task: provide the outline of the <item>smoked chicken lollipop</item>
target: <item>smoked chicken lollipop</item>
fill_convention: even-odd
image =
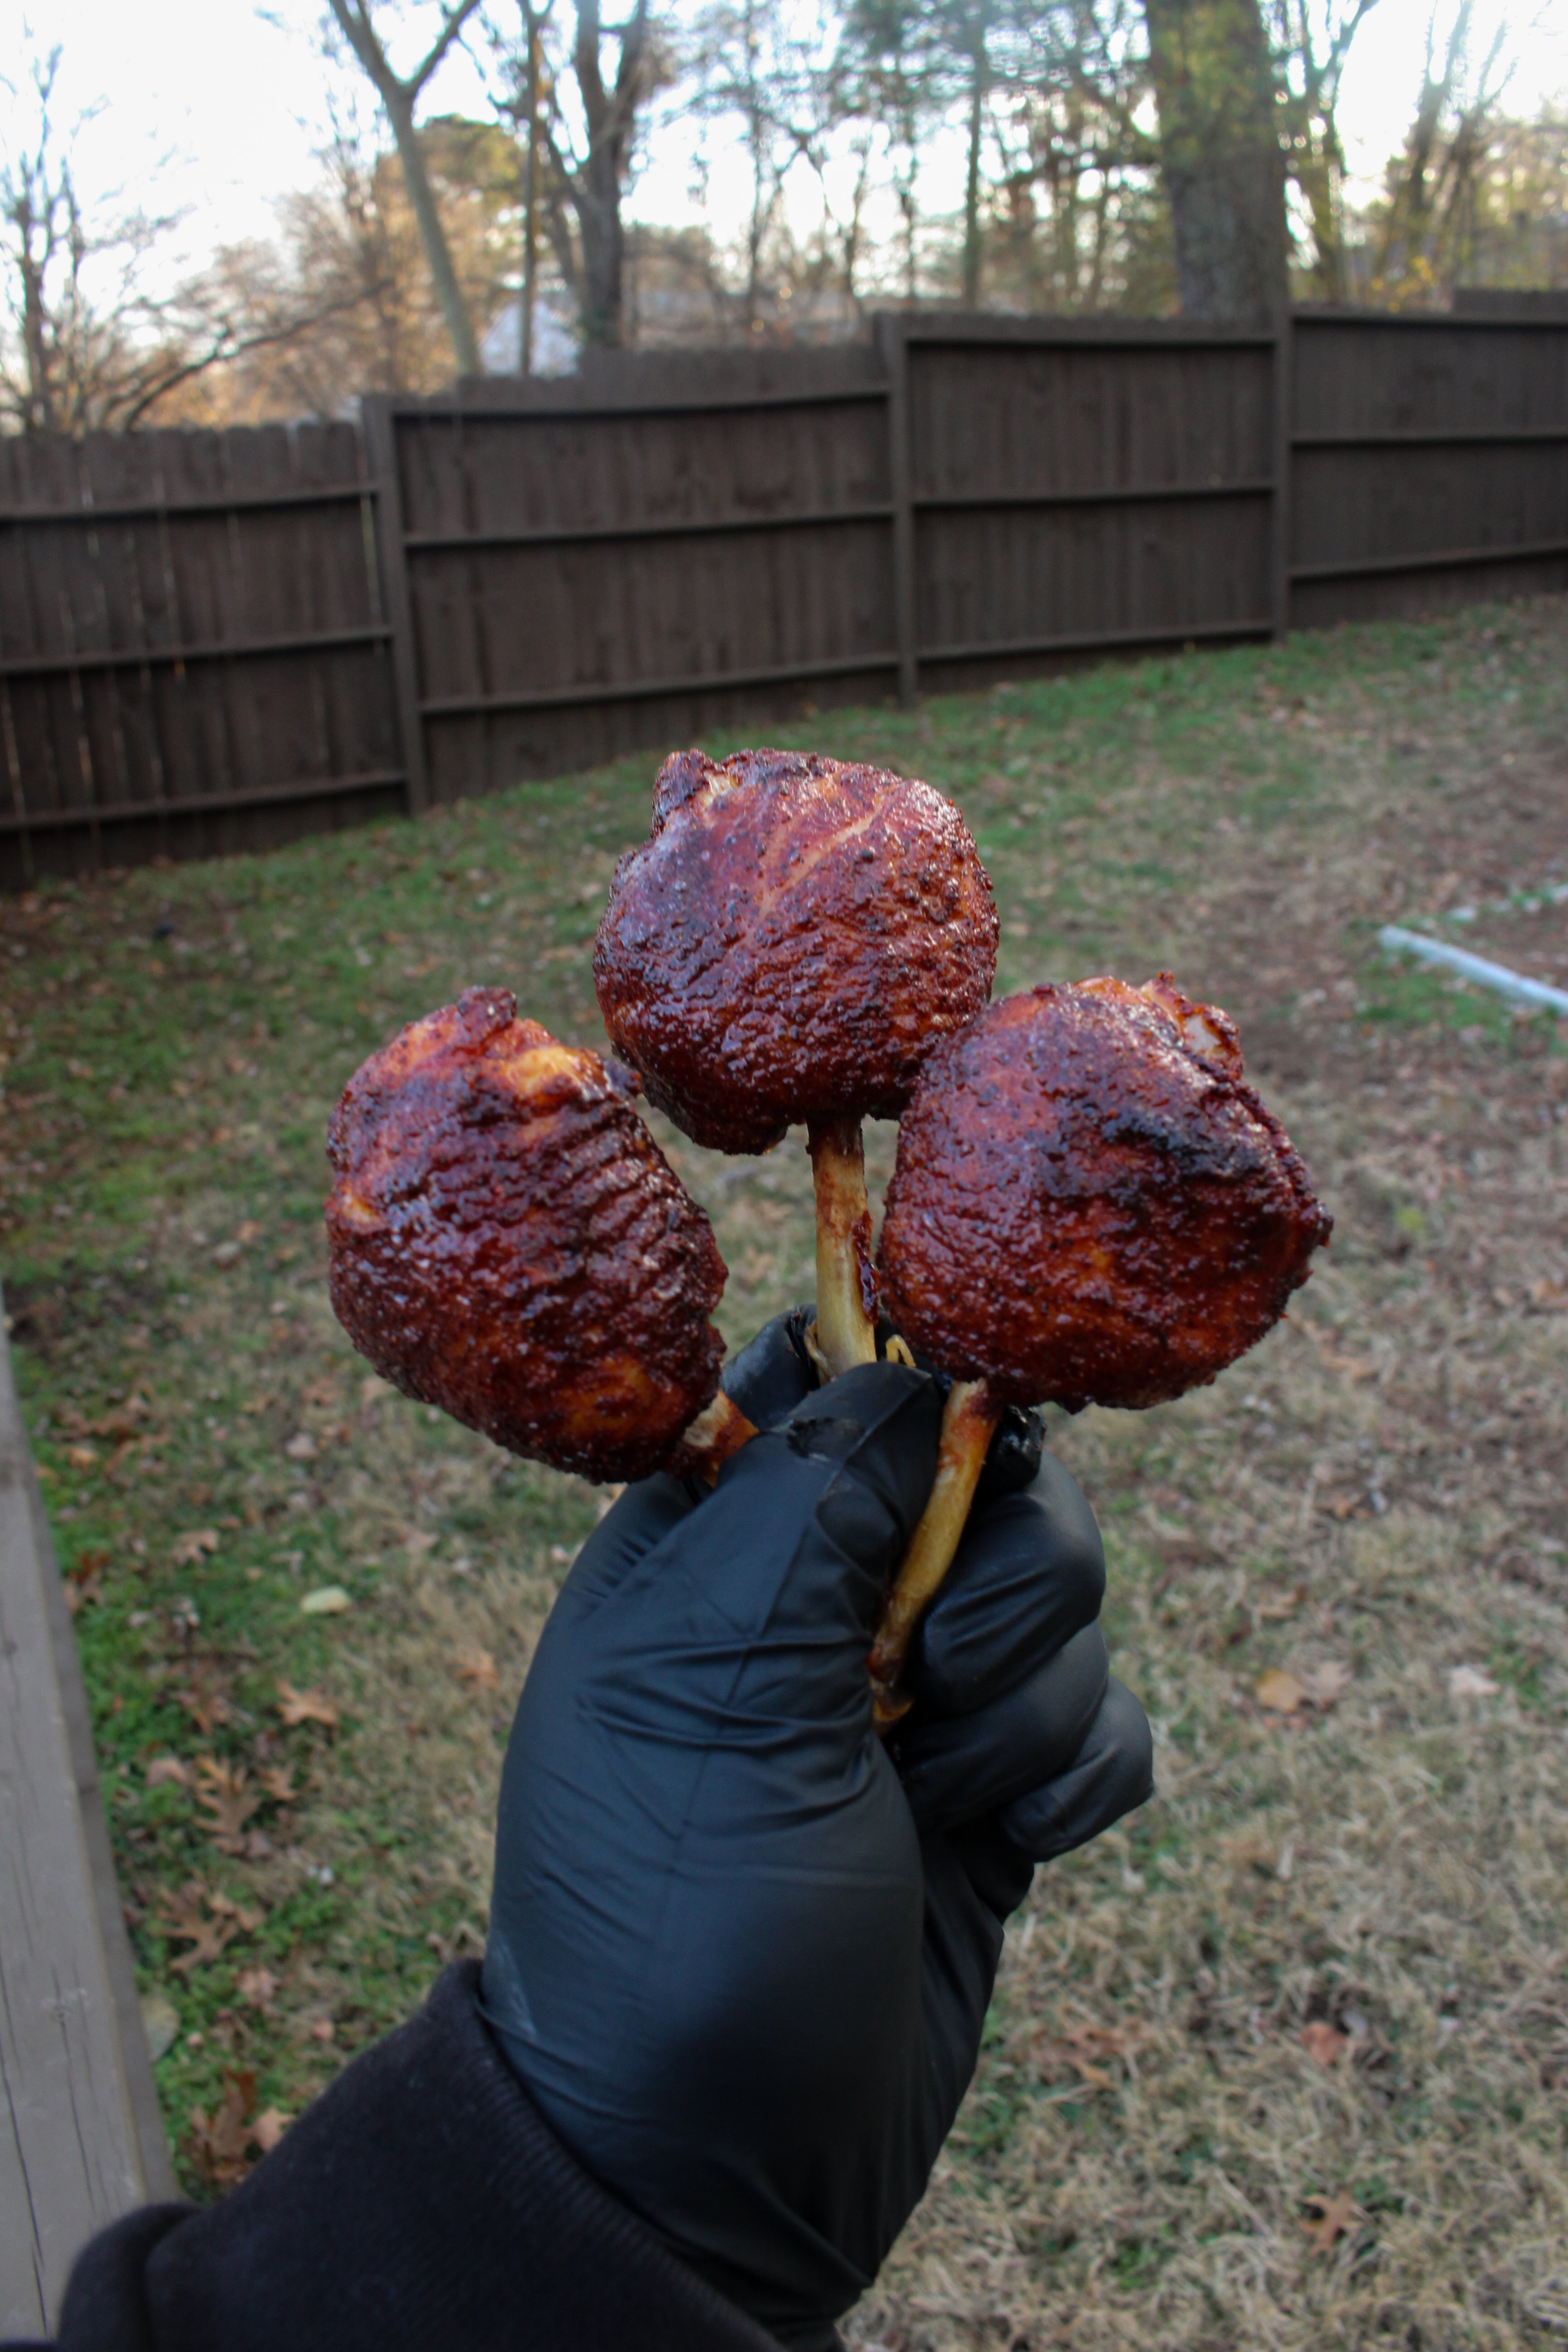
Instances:
[[[873,1675],[886,1713],[910,1632],[950,1562],[993,1429],[1007,1403],[1147,1407],[1209,1381],[1272,1328],[1332,1227],[1283,1128],[1244,1079],[1237,1033],[1225,1013],[1192,1003],[1165,974],[1139,990],[1110,978],[1037,989],[1000,1001],[931,1054],[902,1125],[878,1257],[884,1306],[911,1346],[952,1376],[938,1479],[872,1651]]]
[[[711,1468],[753,1431],[717,1391],[724,1344],[708,1318],[727,1277],[708,1219],[685,1192],[603,1060],[518,1017],[509,992],[471,989],[452,1005],[414,1023],[364,1063],[347,1087],[330,1124],[329,1151],[337,1178],[326,1208],[332,1305],[354,1344],[385,1379],[513,1451],[600,1481],[637,1479],[656,1469]]]
[[[595,943],[594,974],[611,1043],[639,1072],[649,1098],[698,1143],[734,1153],[768,1150],[792,1124],[805,1122],[816,1187],[818,1232],[817,1343],[832,1372],[875,1359],[875,1291],[859,1126],[864,1116],[899,1117],[931,1047],[971,1020],[990,997],[998,930],[989,879],[959,813],[929,785],[872,768],[792,751],[756,749],[715,763],[697,750],[672,755],[658,772],[650,839],[619,861]]]

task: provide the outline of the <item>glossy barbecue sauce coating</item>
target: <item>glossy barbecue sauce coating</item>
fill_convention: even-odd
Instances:
[[[1146,1407],[1210,1381],[1274,1325],[1332,1226],[1281,1126],[1241,1076],[1240,1045],[1226,1015],[1190,1003],[1164,975],[1143,991],[1112,980],[1041,988],[1001,1001],[932,1054],[902,1125],[878,1260],[885,1308],[913,1346],[956,1376],[986,1379],[997,1398],[1012,1402]]]
[[[998,931],[989,879],[959,813],[927,784],[816,755],[758,749],[715,764],[697,750],[671,756],[658,772],[651,838],[619,861],[595,943],[594,975],[611,1042],[640,1073],[649,1098],[699,1143],[731,1152],[763,1152],[801,1120],[900,1115],[931,1043],[963,1025],[989,1000]]]
[[[515,1016],[515,999],[505,991],[468,990],[458,1003],[408,1026],[352,1078],[331,1119],[328,1147],[337,1180],[326,1208],[333,1307],[355,1345],[387,1380],[515,1452],[598,1480],[638,1479],[659,1466],[681,1469],[680,1433],[717,1392],[723,1342],[708,1320],[727,1276],[707,1217],[685,1192],[600,1057]]]

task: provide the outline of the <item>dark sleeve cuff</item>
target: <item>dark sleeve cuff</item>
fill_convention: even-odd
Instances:
[[[132,2215],[90,2242],[73,2270],[62,2311],[58,2352],[779,2352],[775,2341],[698,2278],[588,2176],[553,2137],[500,2054],[478,2011],[479,1966],[468,1961],[446,1970],[416,2019],[355,2059],[238,2189],[207,2210],[163,2206]]]

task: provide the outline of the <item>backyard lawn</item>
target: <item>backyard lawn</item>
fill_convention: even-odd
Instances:
[[[1086,1487],[1106,1530],[1114,1663],[1156,1723],[1159,1796],[1119,1832],[1044,1873],[1010,1933],[980,2074],[926,2200],[849,2333],[889,2352],[1024,2349],[1547,2346],[1568,2333],[1568,1027],[1383,957],[1376,926],[1406,921],[1568,985],[1568,601],[1543,601],[1022,683],[919,708],[825,713],[768,735],[921,773],[963,805],[994,880],[1003,924],[999,992],[1041,978],[1158,970],[1226,1005],[1337,1219],[1332,1247],[1285,1326],[1209,1390],[1153,1413],[1051,1415],[1048,1440]],[[443,1959],[483,1947],[492,1808],[510,1714],[552,1591],[603,1503],[587,1485],[521,1464],[370,1377],[333,1322],[323,1280],[324,1123],[352,1068],[402,1022],[484,982],[566,1037],[599,1043],[590,941],[616,856],[646,832],[653,754],[594,774],[254,858],[133,873],[0,902],[0,1263],[20,1383],[79,1641],[165,2114],[184,2186],[203,2196],[236,2179],[351,2053],[410,2011]],[[719,1317],[731,1343],[811,1286],[810,1181],[800,1137],[760,1161],[704,1155],[656,1121],[672,1162],[710,1212],[731,1274]],[[876,1127],[868,1157],[885,1178],[894,1135]]]

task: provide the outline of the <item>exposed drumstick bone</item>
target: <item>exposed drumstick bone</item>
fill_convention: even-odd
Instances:
[[[944,1406],[936,1473],[931,1494],[887,1602],[868,1658],[876,1723],[884,1730],[900,1719],[910,1703],[899,1688],[905,1656],[921,1614],[943,1580],[957,1549],[990,1445],[1005,1408],[984,1380],[953,1382]]]
[[[689,1459],[690,1468],[713,1486],[723,1465],[758,1433],[756,1426],[721,1390],[706,1408],[689,1424],[679,1442],[679,1453]]]
[[[876,1287],[871,1255],[871,1220],[866,1186],[861,1124],[858,1118],[847,1117],[808,1121],[807,1146],[813,1165],[816,1225],[816,1348],[829,1379],[856,1366],[876,1361]]]

